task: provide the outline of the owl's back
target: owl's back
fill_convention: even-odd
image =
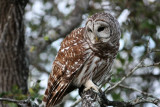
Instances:
[[[87,43],[84,38],[83,33],[84,35],[84,28],[78,28],[71,32],[71,34],[66,37],[61,44],[61,47],[53,63],[52,70],[48,80],[48,86],[45,92],[45,93],[43,100],[44,104],[45,102],[46,107],[49,107],[50,105],[54,105],[58,103],[63,97],[65,95],[69,92],[76,88],[76,87],[72,85],[72,80],[75,78],[77,71],[80,71],[80,69],[83,65],[87,59],[88,53],[86,52],[86,48],[88,47]]]

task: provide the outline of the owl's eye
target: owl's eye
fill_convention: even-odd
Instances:
[[[104,30],[105,28],[106,27],[102,26],[98,28],[98,32],[100,32]]]
[[[93,31],[89,28],[87,28],[88,32],[92,32]]]

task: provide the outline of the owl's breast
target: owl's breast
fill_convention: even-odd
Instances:
[[[103,60],[105,59],[101,59],[97,65],[98,66],[97,70],[98,71],[94,73],[96,74],[94,74],[92,80],[93,78],[94,84],[95,82],[98,86],[99,85],[107,78],[108,78],[110,72],[112,67],[113,63],[114,60],[109,58],[107,59]]]
[[[107,65],[107,61],[102,59],[98,56],[94,56],[96,55],[92,52],[91,51],[89,59],[86,61],[82,67],[78,72],[77,76],[76,77],[78,78],[74,78],[73,83],[75,86],[79,87],[84,84],[85,84],[86,81],[90,79],[91,80],[92,80],[96,83],[100,81],[102,81],[102,80],[101,76],[102,77],[104,78],[105,70],[108,69],[109,66]]]

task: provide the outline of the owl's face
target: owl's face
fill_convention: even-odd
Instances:
[[[90,17],[87,22],[85,27],[86,29],[86,34],[91,42],[94,44],[99,43],[105,43],[109,41],[111,41],[109,40],[113,38],[113,36],[112,31],[114,30],[115,32],[119,32],[117,28],[117,24],[116,26],[117,23],[115,23],[115,18],[110,15],[111,14],[105,13],[99,13],[101,14],[96,14]],[[118,37],[116,34],[115,37],[117,36]]]
[[[110,28],[108,23],[100,20],[93,20],[95,21],[89,20],[91,21],[88,21],[87,25],[86,23],[86,28],[87,34],[93,44],[95,43],[102,42],[107,42],[110,38]]]

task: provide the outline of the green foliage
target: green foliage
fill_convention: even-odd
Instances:
[[[28,22],[29,26],[32,30],[33,31],[37,31],[37,30],[39,27],[39,25],[34,24],[30,22],[29,23]]]
[[[119,74],[124,71],[123,68],[117,68],[117,74]]]
[[[31,46],[30,48],[30,52],[31,52],[35,51],[36,47],[35,46]]]
[[[22,93],[22,90],[21,89],[19,89],[19,87],[15,85],[13,86],[13,88],[12,88],[12,92],[10,92],[10,95],[14,96],[18,100],[26,99],[28,97]],[[13,93],[14,95],[12,95]],[[16,95],[16,96],[15,96]]]
[[[122,64],[124,64],[126,60],[122,58],[121,57],[119,53],[118,52],[117,59],[119,59],[120,60]]]
[[[21,89],[16,85],[13,85],[12,90],[7,92],[0,93],[0,97],[6,97],[13,98],[18,100],[22,100],[28,98],[26,97],[28,96],[23,94]]]
[[[128,61],[131,62],[133,61],[133,55],[132,57],[130,53],[129,56]]]
[[[37,82],[32,86],[34,87],[29,88],[29,93],[30,97],[32,100],[37,99],[38,102],[40,103],[42,101],[43,95],[41,95],[39,94],[39,90],[43,89],[40,85],[41,80],[37,80]]]
[[[10,106],[8,107],[18,107],[17,104],[13,103],[6,103]]]
[[[95,0],[93,1],[101,3],[103,1],[101,0]]]
[[[113,99],[113,100],[118,101],[123,101],[123,99],[121,97],[120,93],[113,93],[111,94]]]
[[[31,100],[35,101],[34,100],[36,99],[39,103],[39,105],[42,101],[43,95],[41,95],[39,94],[39,90],[44,89],[38,84],[42,81],[38,80],[37,81],[34,85],[33,87],[29,88],[28,92],[29,90],[29,93],[27,95],[23,94],[21,89],[17,86],[15,85],[13,86],[11,91],[7,92],[0,93],[0,97],[8,98],[12,98],[18,100],[26,100],[28,97],[32,99]],[[8,102],[3,102],[9,105],[9,107],[17,107],[17,104]]]
[[[143,20],[141,24],[140,25],[140,29],[148,30],[151,29],[156,29],[156,25],[151,22],[148,21],[150,20]]]
[[[16,85],[13,85],[12,90],[7,92],[0,93],[0,97],[4,98],[2,97],[7,98],[12,98],[18,100],[22,100],[27,99],[27,95],[23,94],[21,89]],[[17,104],[9,102],[3,102],[9,105],[9,107],[18,107]]]
[[[6,93],[8,92],[2,92],[1,94],[0,92],[0,97],[2,97],[8,94]]]
[[[49,36],[45,36],[43,37],[45,41],[48,41],[49,40]]]
[[[111,81],[111,82],[115,83],[119,81],[121,78],[117,76],[113,75]]]

